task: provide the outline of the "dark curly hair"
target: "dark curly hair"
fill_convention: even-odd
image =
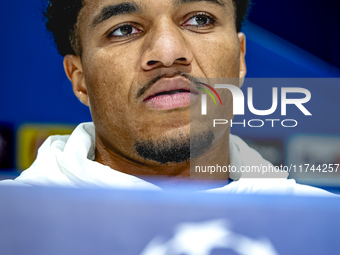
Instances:
[[[77,20],[80,12],[82,8],[85,4],[85,0],[50,0],[47,4],[47,6],[43,12],[45,19],[46,26],[47,30],[51,33],[53,40],[59,52],[62,56],[69,54],[77,55],[81,56],[82,52],[79,36],[77,28]],[[235,9],[236,23],[236,28],[238,33],[241,29],[242,23],[246,18],[249,9],[251,4],[251,0],[233,0]]]

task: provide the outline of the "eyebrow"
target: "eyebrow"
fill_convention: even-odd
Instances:
[[[92,28],[96,27],[99,24],[111,18],[112,17],[120,15],[136,13],[140,13],[141,11],[141,6],[140,6],[133,2],[123,2],[125,3],[120,3],[118,4],[105,6],[101,11],[93,20],[91,27]],[[220,6],[225,7],[226,3],[222,0],[173,0],[175,6],[177,7],[184,4],[199,2],[206,2],[214,4]]]
[[[106,6],[102,9],[100,14],[97,15],[93,20],[92,25],[91,23],[91,28],[93,28],[104,21],[109,19],[112,17],[125,14],[138,13],[141,11],[141,7],[136,4],[137,3],[129,2],[124,2],[126,3],[121,3],[114,5],[110,5]]]

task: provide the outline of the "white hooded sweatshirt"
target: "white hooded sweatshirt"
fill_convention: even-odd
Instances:
[[[6,180],[1,182],[2,185],[57,186],[83,188],[112,188],[135,189],[163,190],[160,187],[134,176],[120,172],[94,161],[95,153],[95,128],[93,122],[79,124],[71,135],[56,136],[50,136],[39,149],[37,158],[34,163],[17,178],[14,180]],[[273,194],[296,195],[332,195],[332,194],[320,189],[298,184],[292,179],[287,179],[288,174],[284,172],[276,173],[275,178],[266,178],[260,172],[257,179],[252,176],[247,179],[246,173],[238,173],[230,173],[230,177],[234,181],[223,187],[206,191],[211,192],[217,192],[251,194]],[[269,162],[263,159],[258,152],[251,148],[243,141],[238,137],[234,135],[230,135],[230,165],[239,169],[243,166],[273,166]]]

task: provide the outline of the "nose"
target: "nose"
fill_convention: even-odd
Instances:
[[[174,24],[168,24],[171,22],[163,22],[163,24],[158,26],[152,33],[151,31],[148,39],[145,43],[145,50],[142,56],[141,63],[143,70],[148,71],[160,67],[169,67],[173,65],[189,65],[193,60],[193,54],[183,36],[183,32],[179,27]]]

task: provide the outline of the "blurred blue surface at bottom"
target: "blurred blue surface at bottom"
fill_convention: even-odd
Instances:
[[[181,253],[181,246],[176,246],[177,252],[168,250],[171,245],[177,242],[185,231],[190,237],[190,231],[196,246],[200,247],[205,242],[217,240],[218,236],[214,237],[216,233],[224,234],[226,244],[235,248],[223,249],[213,245],[207,254],[247,254],[247,247],[253,247],[253,254],[340,254],[338,239],[340,204],[338,198],[317,198],[270,196],[248,196],[221,194],[188,193],[183,191],[169,192],[159,192],[104,190],[80,190],[36,188],[0,187],[1,218],[0,239],[1,254],[50,254],[142,254],[151,254],[152,248],[164,248],[153,254],[205,254],[203,253]],[[244,253],[237,249],[236,242],[246,248]],[[211,228],[202,238],[198,231]],[[256,252],[255,245],[262,246],[263,252]]]

